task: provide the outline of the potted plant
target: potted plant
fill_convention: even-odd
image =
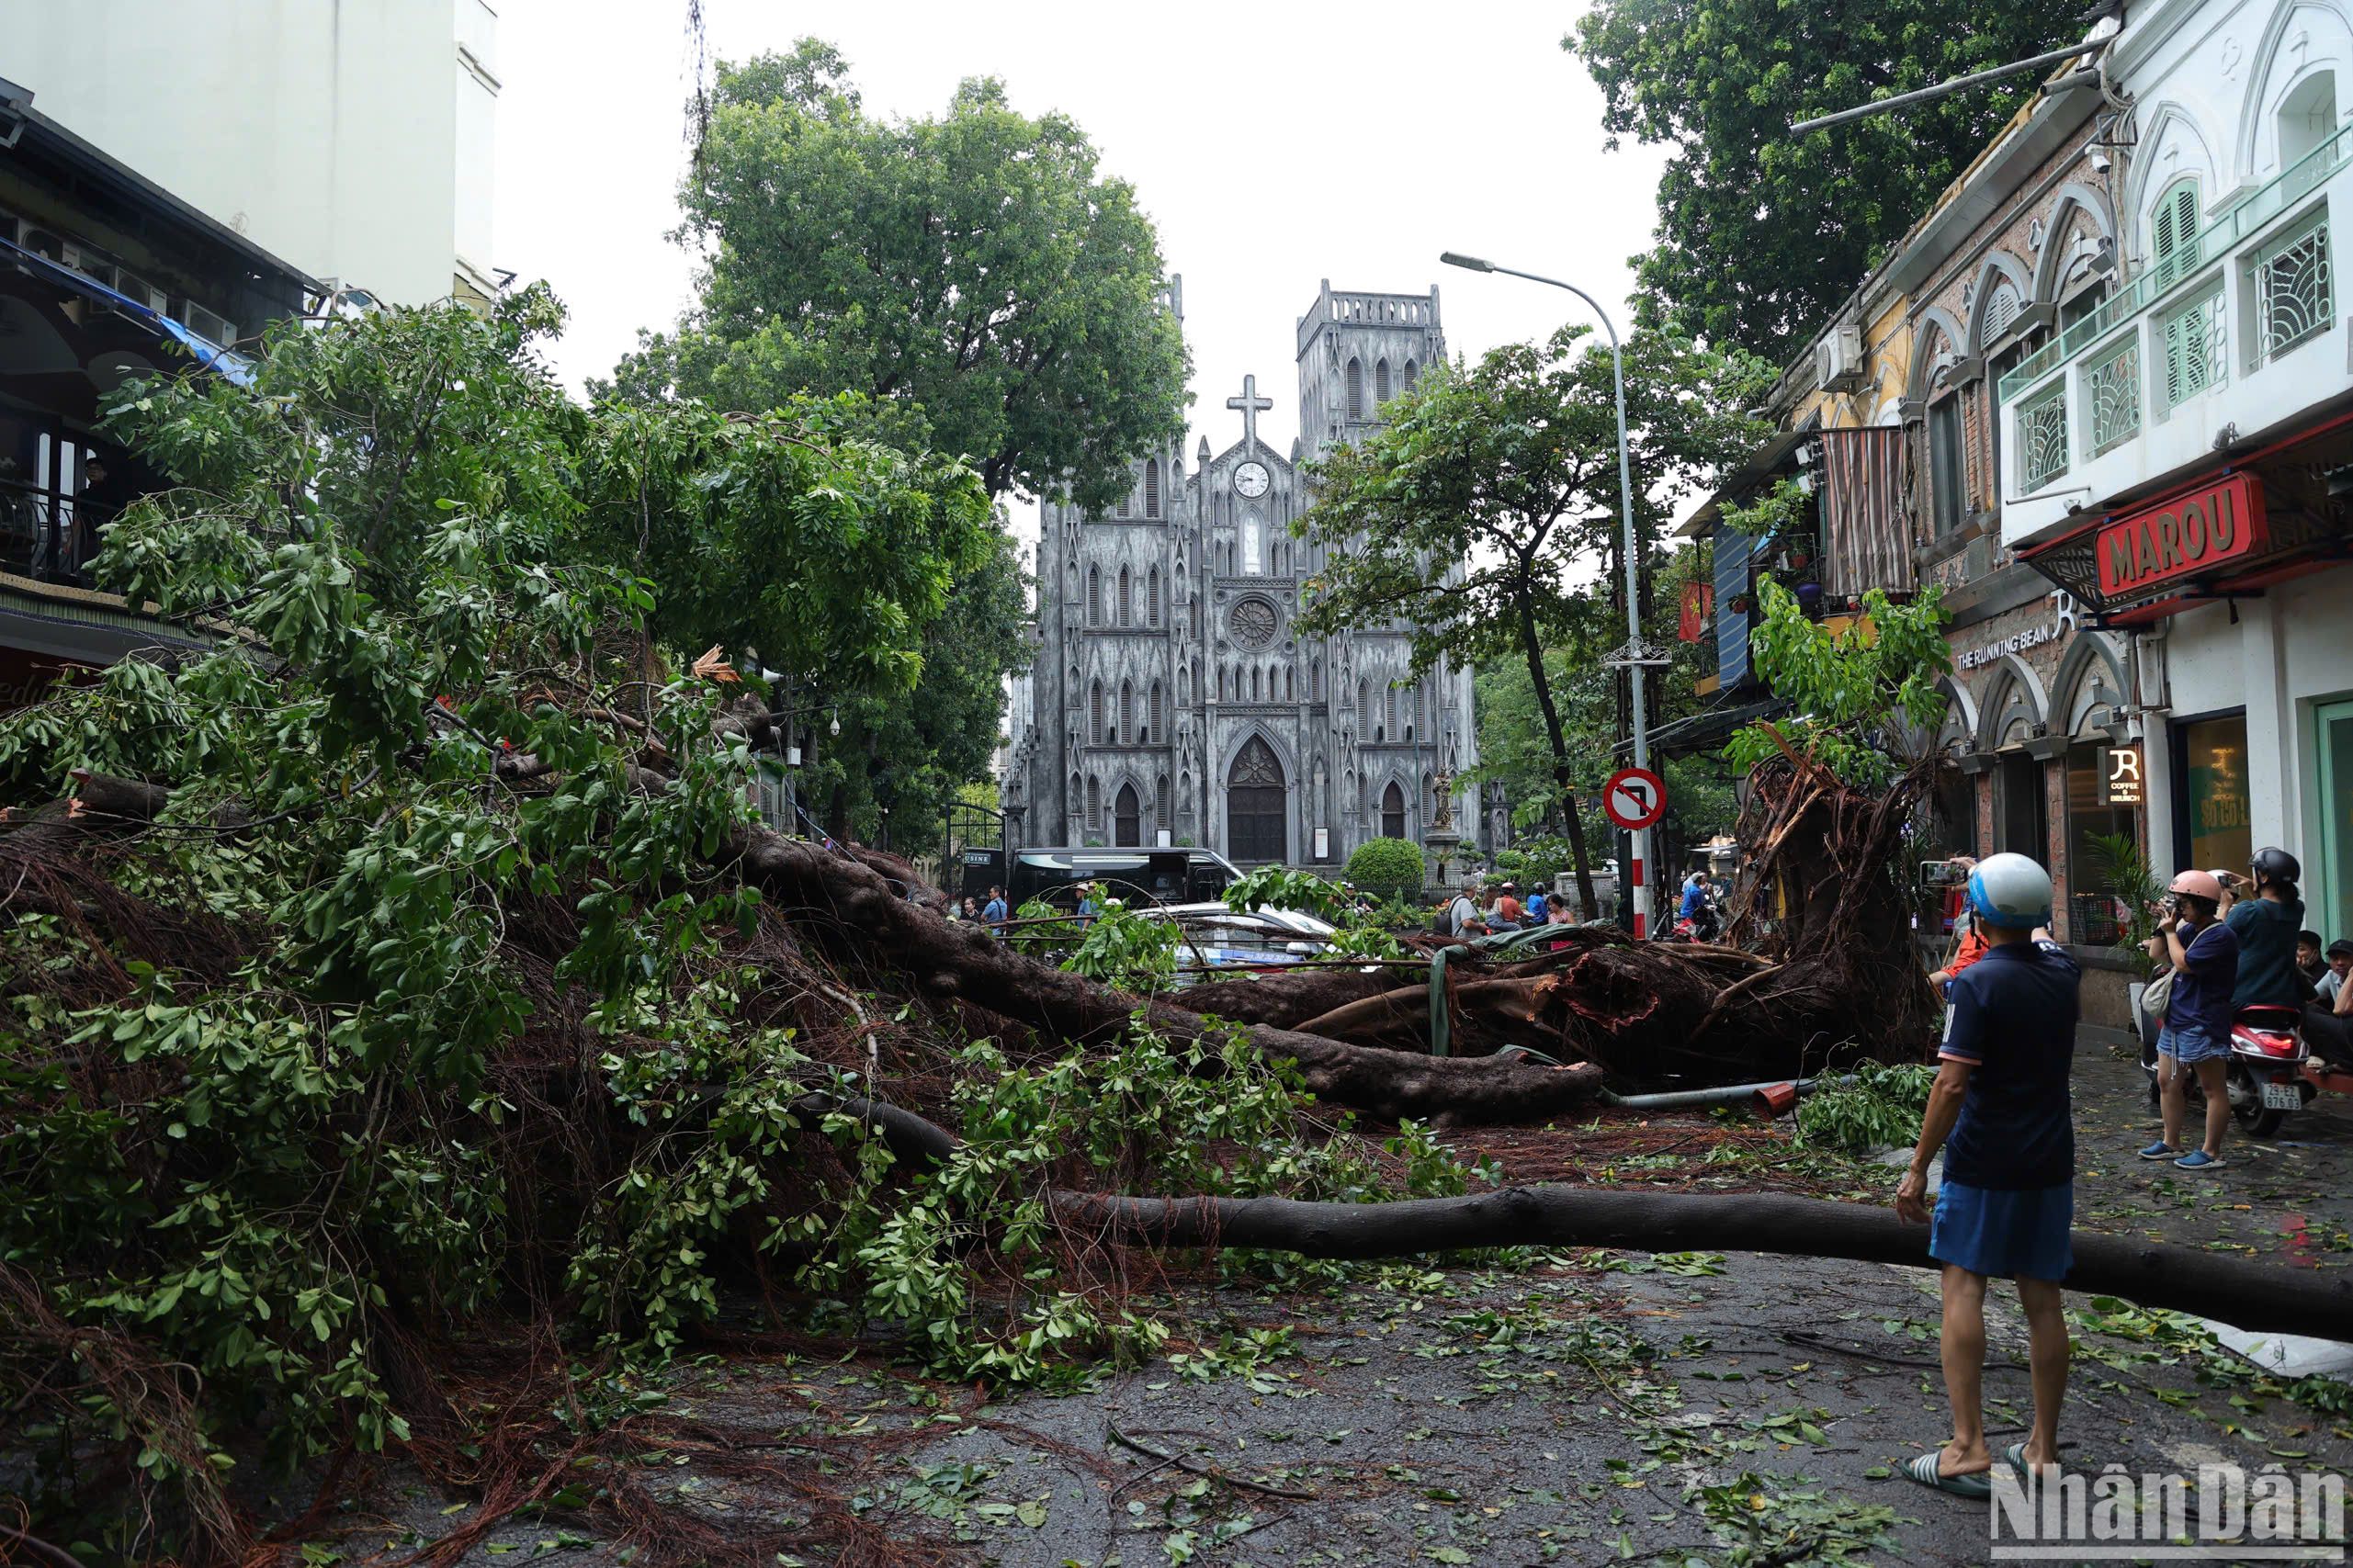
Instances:
[[[1746,592],[1734,595],[1729,601],[1727,607],[1735,614],[1747,615],[1753,607],[1754,601],[1752,595]]]

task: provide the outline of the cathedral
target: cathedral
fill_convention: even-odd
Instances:
[[[1436,791],[1476,764],[1471,671],[1444,665],[1410,682],[1410,632],[1399,626],[1363,626],[1326,639],[1302,636],[1294,626],[1302,584],[1321,565],[1321,547],[1292,536],[1290,526],[1314,499],[1301,466],[1379,427],[1382,404],[1444,355],[1437,288],[1423,294],[1334,292],[1327,279],[1295,334],[1301,435],[1284,455],[1261,441],[1257,418],[1274,405],[1247,376],[1220,432],[1239,438],[1215,454],[1205,434],[1188,470],[1181,443],[1137,462],[1126,503],[1103,515],[1049,502],[1041,507],[1035,669],[1016,680],[1001,791],[1010,830],[1024,846],[1205,845],[1245,865],[1280,863],[1331,870],[1366,840],[1385,836],[1421,842],[1433,823],[1473,837],[1472,785],[1456,784],[1442,823]],[[1182,286],[1172,278],[1166,304],[1182,320]]]

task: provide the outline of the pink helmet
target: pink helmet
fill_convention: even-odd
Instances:
[[[2189,868],[2178,873],[2168,886],[2170,892],[2201,898],[2218,904],[2223,897],[2222,885],[2212,873]]]

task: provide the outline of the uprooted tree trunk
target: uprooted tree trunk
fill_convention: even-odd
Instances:
[[[1111,1040],[1140,1009],[1155,1029],[1178,1041],[1202,1041],[1217,1027],[1202,1014],[1162,1001],[1148,1001],[1020,954],[977,925],[944,922],[893,893],[882,875],[809,843],[760,829],[740,832],[730,850],[743,874],[788,913],[820,912],[828,918],[812,924],[820,939],[850,949],[861,961],[901,968],[913,988],[933,999],[970,1003],[1072,1041]],[[1408,1118],[1473,1122],[1541,1121],[1594,1099],[1601,1075],[1597,1067],[1549,1068],[1494,1057],[1440,1057],[1367,1046],[1261,1024],[1236,1024],[1261,1053],[1295,1061],[1307,1088],[1321,1099],[1386,1120]]]
[[[1156,1030],[1181,1043],[1204,1040],[1223,1025],[1166,1000],[1141,998],[1021,953],[977,925],[942,920],[922,898],[928,894],[908,862],[878,852],[833,850],[763,829],[740,830],[718,858],[752,884],[809,938],[831,946],[869,972],[897,974],[908,989],[935,1001],[967,1004],[1045,1033],[1079,1043],[1112,1040],[1142,1010]],[[1295,1061],[1305,1084],[1318,1098],[1387,1121],[1412,1119],[1456,1122],[1540,1122],[1595,1099],[1602,1075],[1590,1065],[1556,1069],[1489,1055],[1434,1057],[1236,1020],[1230,1024],[1268,1057]],[[164,808],[170,792],[133,781],[91,775],[77,780],[79,807],[70,824],[61,813],[57,830],[67,835],[150,820]],[[632,775],[636,788],[660,788],[660,776],[640,770]],[[1243,1002],[1249,990],[1220,986],[1214,991]],[[510,770],[530,773],[528,758]]]
[[[1875,799],[1845,788],[1819,768],[1794,759],[1758,770],[1749,814],[1759,849],[1737,918],[1769,955],[1701,944],[1638,943],[1612,926],[1567,927],[1508,953],[1449,947],[1440,1031],[1429,972],[1389,964],[1330,968],[1201,985],[1152,999],[1134,997],[1021,954],[979,928],[937,918],[938,897],[899,857],[744,830],[723,857],[818,939],[875,975],[903,975],[908,989],[1077,1042],[1109,1038],[1140,1008],[1165,1034],[1198,1040],[1213,1017],[1239,1027],[1261,1052],[1293,1060],[1319,1098],[1377,1116],[1467,1122],[1541,1122],[1595,1097],[1604,1074],[1630,1087],[1807,1076],[1865,1057],[1917,1058],[1933,1037],[1931,1010],[1892,868],[1919,783],[1910,778]],[[84,808],[116,821],[151,818],[166,793],[132,780],[82,779]],[[546,787],[530,757],[509,757],[500,766],[526,786]],[[1505,1045],[1534,1049],[1567,1067],[1492,1059]],[[662,775],[639,769],[636,788],[663,788]],[[42,830],[71,834],[79,824],[59,821]]]

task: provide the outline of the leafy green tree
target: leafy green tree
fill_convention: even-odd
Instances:
[[[695,650],[714,644],[845,695],[874,691],[903,695],[922,675],[923,637],[941,618],[959,578],[987,567],[1001,539],[975,475],[953,459],[909,455],[871,437],[862,398],[849,392],[823,400],[796,396],[758,415],[725,415],[697,401],[602,402],[581,444],[580,476],[585,536],[609,559],[631,563],[654,589],[653,632],[672,647]]]
[[[1359,846],[1348,861],[1343,874],[1346,881],[1379,895],[1420,889],[1425,871],[1421,851],[1407,840],[1376,837]]]
[[[1021,115],[995,79],[967,80],[940,117],[890,121],[865,114],[837,51],[806,39],[790,54],[718,67],[702,152],[680,193],[686,219],[677,236],[707,257],[698,304],[671,334],[650,334],[619,370],[619,385],[642,394],[684,391],[730,409],[766,409],[801,392],[856,391],[921,411],[932,447],[970,463],[992,498],[1068,492],[1087,506],[1105,506],[1129,491],[1128,463],[1180,434],[1187,361],[1174,316],[1161,303],[1165,270],[1155,230],[1126,182],[1103,175],[1092,142],[1068,117]]]
[[[836,50],[805,39],[791,52],[718,67],[696,161],[680,193],[687,219],[676,236],[706,256],[698,302],[672,333],[648,334],[617,371],[615,388],[632,401],[657,405],[683,395],[752,412],[854,394],[828,418],[905,453],[935,452],[973,468],[988,499],[1068,492],[1088,505],[1106,505],[1129,491],[1129,462],[1180,434],[1187,362],[1173,314],[1164,308],[1158,235],[1126,183],[1103,175],[1092,143],[1067,117],[1020,115],[994,80],[967,81],[941,117],[891,120],[866,114]],[[878,700],[789,658],[783,637],[745,632],[752,613],[801,588],[778,588],[755,553],[679,556],[658,598],[664,634],[683,645],[758,649],[762,663],[794,674],[791,705],[843,729],[809,748],[806,788],[831,831],[885,837],[905,848],[935,840],[952,791],[985,772],[999,737],[1003,677],[1027,661],[1022,570],[1000,522],[982,532],[961,509],[941,509],[925,561],[956,560],[946,601],[901,600],[916,623],[896,646],[922,671],[911,699]]]
[[[1800,345],[2033,92],[2032,75],[1802,136],[1790,132],[1793,123],[2051,49],[2081,32],[2083,6],[2049,0],[1994,7],[1954,0],[1900,0],[1885,6],[1790,7],[1769,0],[1599,0],[1565,40],[1601,86],[1607,131],[1673,149],[1659,186],[1657,244],[1639,261],[1639,281],[1657,321],[1716,344],[1736,344],[1778,364]]]
[[[1562,642],[1593,645],[1619,591],[1620,496],[1610,353],[1575,324],[1544,343],[1499,346],[1471,367],[1435,366],[1384,410],[1386,423],[1360,445],[1338,450],[1318,468],[1321,497],[1294,530],[1328,547],[1327,567],[1306,584],[1302,630],[1326,636],[1361,625],[1397,623],[1411,628],[1417,672],[1443,658],[1482,669],[1513,659],[1524,669],[1548,755],[1551,789],[1573,847],[1579,897],[1596,908],[1580,807],[1580,756],[1546,652]],[[1638,547],[1646,553],[1702,471],[1723,464],[1754,442],[1759,427],[1743,415],[1764,375],[1753,361],[1708,354],[1654,333],[1627,343],[1625,385]]]
[[[1930,587],[1913,602],[1898,605],[1876,587],[1864,594],[1861,619],[1835,632],[1806,617],[1793,592],[1769,578],[1759,585],[1760,617],[1751,634],[1751,660],[1770,690],[1794,705],[1796,715],[1773,726],[1794,750],[1823,764],[1855,788],[1876,791],[1892,783],[1899,762],[1917,757],[1921,739],[1934,736],[1948,700],[1936,684],[1951,668],[1940,587]],[[1726,757],[1743,771],[1779,753],[1782,744],[1760,724],[1735,733]]]
[[[393,1325],[469,1325],[517,1299],[560,1303],[595,1344],[667,1345],[718,1304],[708,1251],[766,1201],[775,1155],[799,1122],[789,1031],[744,1026],[736,1007],[765,982],[722,945],[750,931],[757,895],[707,867],[748,817],[752,757],[719,719],[731,686],[666,675],[641,657],[649,590],[633,570],[595,561],[619,490],[630,513],[728,550],[764,549],[775,582],[831,585],[767,635],[861,689],[903,688],[917,673],[902,645],[949,570],[926,541],[941,506],[986,514],[971,477],[829,432],[820,409],[722,422],[696,405],[581,411],[563,399],[529,346],[560,314],[537,288],[481,320],[453,307],[284,327],[266,341],[249,389],[204,377],[132,385],[111,404],[107,429],[174,481],[107,528],[99,578],[196,629],[209,647],[171,660],[130,659],[0,720],[0,780],[17,809],[76,790],[74,770],[127,777],[164,797],[157,827],[85,859],[40,821],[6,835],[21,870],[48,861],[27,897],[82,915],[12,914],[0,950],[0,1258],[40,1292],[40,1313],[112,1357],[187,1369],[168,1388],[142,1376],[23,1382],[25,1314],[0,1311],[0,1405],[60,1424],[66,1451],[127,1435],[147,1480],[181,1485],[201,1516],[234,1523],[219,1496],[224,1436],[261,1432],[288,1461],[406,1436],[383,1366]],[[553,1161],[500,1142],[562,1081],[646,1135],[568,1143]],[[105,1084],[100,1111],[76,1085]]]
[[[916,853],[941,844],[947,804],[985,781],[1001,734],[1005,677],[1028,665],[1023,579],[1012,542],[1001,530],[992,528],[981,557],[959,578],[921,642],[922,674],[911,694],[853,694],[833,705],[843,732],[823,743],[809,784],[829,831],[876,835],[904,852]],[[988,784],[986,804],[994,805],[994,786]]]

